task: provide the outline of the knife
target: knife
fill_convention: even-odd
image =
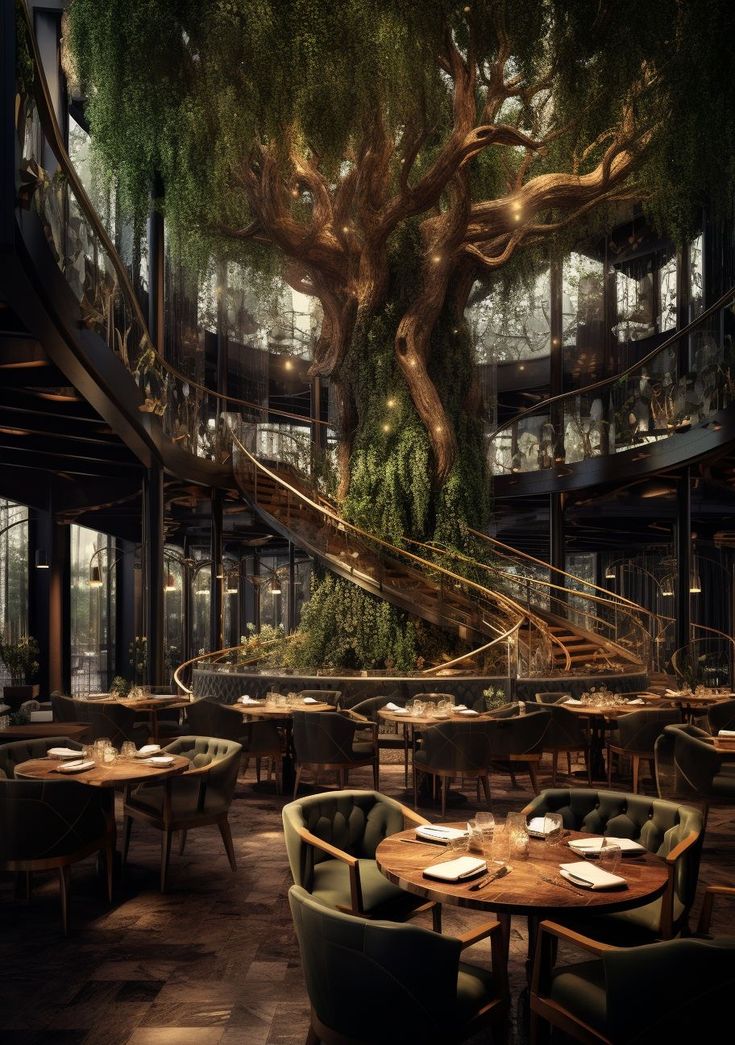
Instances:
[[[492,874],[479,882],[474,884],[469,887],[469,891],[476,891],[485,887],[495,881],[495,880],[503,877],[511,871],[511,869],[508,865],[502,867]]]

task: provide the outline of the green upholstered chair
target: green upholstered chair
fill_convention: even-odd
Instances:
[[[418,807],[418,789],[420,775],[430,775],[435,785],[438,780],[441,790],[441,813],[445,815],[447,793],[453,779],[459,777],[468,777],[482,785],[486,801],[489,807],[490,799],[489,780],[492,738],[497,723],[479,720],[468,721],[448,721],[434,724],[421,732],[421,748],[414,752],[413,767],[414,805]]]
[[[188,831],[198,828],[216,824],[220,832],[231,868],[236,871],[236,863],[228,817],[229,808],[234,794],[242,749],[239,743],[225,739],[189,736],[179,738],[164,748],[166,752],[187,757],[192,765],[184,774],[165,778],[163,782],[127,787],[124,806],[124,838],[123,865],[127,860],[133,820],[139,820],[161,830],[161,891],[165,892],[173,833],[182,831],[181,852],[184,848]]]
[[[345,787],[350,769],[371,764],[373,770],[373,780],[376,791],[379,784],[379,751],[374,729],[372,739],[368,741],[355,739],[355,733],[360,727],[367,724],[367,720],[340,712],[322,712],[294,711],[292,716],[293,740],[297,763],[294,790],[295,799],[304,769],[314,768],[317,783],[321,770],[336,771],[339,783]]]
[[[351,708],[352,713],[363,716],[378,727],[377,732],[379,749],[392,750],[402,750],[404,757],[404,786],[408,787],[408,755],[409,751],[408,730],[404,728],[398,729],[394,723],[381,720],[378,713],[387,704],[391,701],[399,706],[403,706],[403,701],[398,693],[392,696],[379,695],[368,698],[360,702]]]
[[[492,741],[492,769],[505,771],[510,774],[512,785],[516,786],[515,773],[519,770],[525,770],[529,775],[534,793],[538,795],[537,768],[542,756],[546,734],[550,724],[550,714],[548,709],[544,708],[529,714],[522,714],[495,720]]]
[[[545,711],[550,716],[548,726],[544,734],[543,752],[552,756],[552,787],[556,787],[559,755],[566,755],[568,774],[572,775],[571,754],[579,754],[583,756],[587,777],[587,784],[591,785],[590,737],[583,721],[577,714],[557,702],[543,702]],[[539,703],[526,702],[526,713],[532,714],[539,711]],[[546,697],[550,694],[536,694]]]
[[[287,854],[294,883],[304,888],[321,903],[349,913],[370,918],[386,918],[400,922],[420,911],[432,909],[436,931],[441,929],[441,907],[403,890],[389,882],[376,867],[375,850],[384,838],[404,829],[409,824],[427,824],[427,820],[400,803],[375,791],[344,790],[303,797],[285,806],[282,813]]]
[[[74,699],[75,720],[89,723],[89,735],[91,739],[108,738],[111,744],[119,749],[124,741],[131,741],[140,747],[149,740],[150,731],[148,722],[142,722],[136,719],[136,712],[131,708],[112,702],[79,701]]]
[[[508,702],[508,703],[484,712],[486,718],[495,719],[502,719],[519,717],[523,704],[519,702]],[[484,709],[476,704],[475,710],[481,711]]]
[[[336,709],[340,709],[342,705],[342,690],[329,690],[305,689],[298,692],[299,697],[304,698],[310,697],[318,701],[330,704]]]
[[[48,736],[50,737],[29,740],[17,741],[0,746],[0,779],[15,779],[15,774],[14,770],[16,765],[29,760],[45,757],[49,748],[56,747],[65,747],[81,751],[82,745],[66,737]]]
[[[0,869],[26,874],[27,889],[30,894],[30,875],[37,871],[58,870],[60,884],[63,928],[65,936],[69,928],[70,865],[96,853],[103,853],[106,862],[108,899],[112,894],[112,872],[114,852],[114,817],[111,791],[85,786],[73,780],[29,780],[0,778]]]
[[[732,763],[723,758],[714,748],[710,740],[710,734],[694,725],[668,725],[656,742],[655,753],[657,784],[660,793],[668,794],[702,805],[706,822],[710,804],[717,801],[729,803],[735,801],[735,776]]]
[[[571,691],[548,691],[546,692],[537,692],[534,694],[535,702],[544,705],[553,705],[558,704],[572,696]]]
[[[262,759],[268,759],[275,773],[277,793],[282,793],[282,764],[283,742],[278,726],[272,721],[255,721],[244,718],[240,711],[205,699],[194,702],[187,710],[186,725],[189,735],[229,739],[241,744],[245,758],[244,772],[251,757],[255,758],[256,780],[260,783]]]
[[[649,709],[632,712],[618,717],[616,721],[617,729],[607,742],[607,784],[611,787],[613,755],[630,757],[632,764],[632,781],[633,791],[637,793],[639,789],[640,762],[644,760],[648,761],[653,771],[655,757],[654,752],[656,740],[667,725],[681,722],[681,710],[676,708],[668,709]]]
[[[77,721],[75,702],[71,697],[66,696],[59,692],[53,692],[50,697],[54,721],[65,722],[73,722]]]
[[[371,921],[323,906],[303,888],[295,885],[288,894],[312,1011],[307,1042],[313,1045],[320,1041],[330,1045],[404,1045],[410,1041],[436,1045],[459,1042],[492,1023],[494,1040],[504,1040],[508,1004],[498,923],[487,930],[493,951],[492,973],[460,961],[464,940],[435,933],[417,926]]]
[[[720,729],[735,730],[735,699],[731,699],[717,704],[710,707],[707,713],[707,722],[711,733],[716,735]]]
[[[712,1041],[719,1037],[722,1026],[730,1026],[735,975],[735,937],[708,940],[676,939],[630,948],[608,947],[553,922],[543,921],[539,930],[530,1000],[532,1045],[546,1043],[550,1026],[559,1029],[565,1035],[589,1045],[651,1045],[668,1042]],[[570,964],[556,965],[558,942],[566,946],[583,950],[591,957]]]
[[[565,828],[597,834],[633,839],[665,860],[669,874],[668,888],[661,898],[637,908],[616,914],[575,917],[573,925],[595,938],[622,945],[646,943],[686,931],[690,909],[695,897],[705,822],[699,809],[667,800],[622,792],[580,788],[580,789],[546,789],[522,810],[528,816],[542,816],[546,811],[561,812]]]

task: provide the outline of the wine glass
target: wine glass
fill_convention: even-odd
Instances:
[[[600,867],[612,874],[616,873],[621,861],[622,851],[618,842],[613,839],[603,838],[602,846],[599,851],[599,855],[598,859]]]
[[[546,845],[552,846],[556,846],[560,844],[563,836],[563,816],[559,813],[550,811],[545,813],[544,818],[544,840]]]

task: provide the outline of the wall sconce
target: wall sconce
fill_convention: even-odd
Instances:
[[[36,569],[50,569],[50,565],[46,553],[45,549],[36,549],[35,554],[35,565]]]

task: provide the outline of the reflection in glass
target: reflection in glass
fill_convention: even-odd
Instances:
[[[549,269],[547,268],[529,283],[507,287],[494,287],[489,290],[477,283],[470,297],[466,317],[475,349],[476,363],[496,363],[545,357],[549,355],[550,339],[550,292]]]

